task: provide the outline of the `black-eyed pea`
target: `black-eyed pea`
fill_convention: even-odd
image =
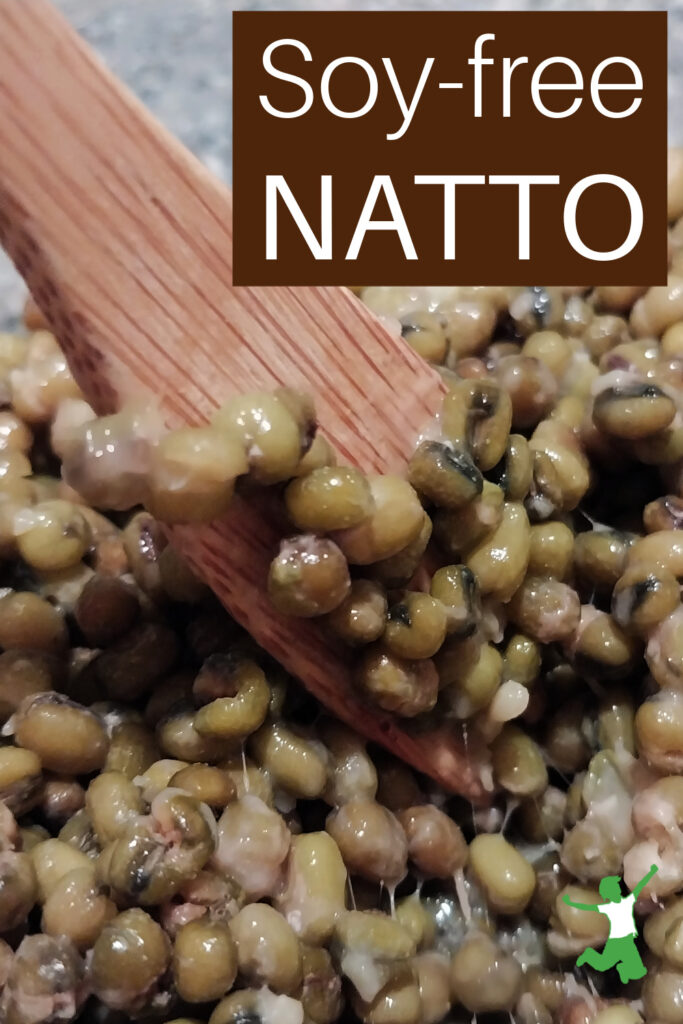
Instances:
[[[630,567],[623,573],[614,586],[611,609],[613,618],[623,628],[644,637],[680,605],[680,586],[674,575],[666,570],[657,569],[653,571],[641,564]]]
[[[109,742],[105,728],[99,718],[88,709],[77,704],[60,694],[51,692],[27,698],[20,706],[13,719],[14,736],[17,744],[36,753],[45,769],[64,775],[86,774],[100,769],[105,761]]]
[[[516,817],[523,837],[530,842],[546,843],[550,840],[558,840],[562,838],[564,830],[567,798],[563,791],[553,786],[547,786],[539,797],[523,800]]]
[[[323,615],[332,611],[348,596],[351,585],[345,551],[328,538],[317,537],[311,533],[282,540],[278,554],[271,563],[268,578],[268,594],[276,609],[283,614],[307,618]]]
[[[583,581],[602,591],[610,590],[621,576],[630,558],[630,550],[635,538],[621,530],[601,528],[590,530],[577,536],[574,541],[573,554],[574,565]]]
[[[351,1000],[354,1011],[364,1024],[420,1024],[422,1010],[417,973],[412,965],[400,965],[393,973],[391,978],[372,1000],[366,1002],[353,990]]]
[[[529,566],[528,571],[530,575],[541,576],[551,576],[561,580],[566,579],[572,568],[575,538],[572,530],[563,522],[554,520],[531,525]]]
[[[419,893],[416,889],[414,893],[396,902],[395,918],[409,934],[417,949],[429,949],[433,946],[436,935],[436,924],[433,916],[425,907]]]
[[[56,936],[65,935],[82,951],[92,948],[103,928],[117,913],[117,907],[97,882],[94,865],[89,868],[77,868],[60,878],[50,892],[43,906],[42,929],[45,933]]]
[[[484,933],[474,931],[462,944],[452,957],[450,967],[451,995],[455,1003],[460,1003],[469,1011],[476,1014],[513,1009],[522,990],[522,969],[512,955],[502,951],[493,939]]]
[[[494,478],[504,493],[506,499],[512,501],[522,501],[526,496],[531,485],[533,474],[533,457],[527,440],[522,434],[510,434],[507,443],[505,453],[501,461],[493,471]]]
[[[86,793],[86,807],[91,823],[99,842],[103,846],[121,836],[136,817],[144,813],[145,808],[141,793],[137,785],[120,772],[114,771],[104,771],[91,781]],[[150,802],[157,794],[150,796]]]
[[[285,490],[285,503],[288,515],[295,526],[302,531],[323,533],[355,526],[362,522],[373,510],[373,500],[371,490],[366,477],[356,468],[347,466],[322,467],[291,482]]]
[[[518,628],[538,642],[547,643],[564,640],[573,635],[579,624],[581,606],[579,596],[573,588],[555,578],[528,575],[513,596],[508,606],[508,612],[510,619]]]
[[[271,907],[264,904],[250,904],[242,909],[228,924],[236,947],[239,972],[248,984],[266,985],[275,992],[290,994],[296,991],[302,982],[302,957],[297,936],[283,916]]]
[[[83,808],[85,803],[85,791],[76,779],[55,776],[46,779],[42,788],[40,802],[40,808],[42,813],[53,828],[61,826]]]
[[[427,658],[417,661],[410,661],[399,657],[387,650],[379,643],[368,648],[362,655],[355,669],[354,680],[359,691],[385,710],[393,712],[402,717],[412,717],[432,709],[436,702],[438,694],[438,675],[432,660]]]
[[[437,652],[445,639],[447,623],[447,611],[443,603],[434,597],[420,592],[406,592],[400,601],[389,608],[383,642],[388,651],[400,658],[413,659],[430,658]]]
[[[566,902],[566,897],[574,904],[594,905],[603,901],[598,892],[594,889],[575,884],[571,884],[564,887],[557,896],[555,906],[555,917],[566,934],[574,938],[586,941],[587,946],[594,942],[599,943],[607,938],[609,930],[609,921],[602,915],[597,915],[593,912],[581,909]]]
[[[72,845],[58,839],[49,838],[35,845],[30,853],[36,876],[38,889],[37,900],[43,905],[59,881],[70,872],[77,869],[91,869],[93,863],[88,856]]]
[[[683,319],[683,278],[670,273],[666,285],[650,287],[644,295],[637,299],[631,311],[630,320],[630,327],[637,338],[660,337],[671,324]]]
[[[9,745],[0,748],[0,800],[17,816],[22,815],[41,801],[42,763],[37,754],[30,750]]]
[[[379,803],[394,813],[425,802],[425,797],[412,770],[403,762],[387,756],[378,763],[377,774],[378,781],[377,798]]]
[[[151,450],[151,464],[145,490],[144,505],[160,521],[172,523],[207,522],[225,514],[233,495],[235,479],[247,472],[249,465],[244,444],[236,432],[204,426],[200,427],[187,427],[167,432]]]
[[[91,535],[89,525],[77,506],[67,501],[57,499],[42,502],[27,508],[15,518],[15,530],[18,550],[24,560],[33,568],[40,571],[57,571],[76,565],[82,558],[90,545]]]
[[[503,517],[504,493],[500,486],[485,480],[481,494],[467,505],[457,510],[436,509],[433,520],[434,536],[438,543],[450,557],[459,559],[462,553],[481,543],[493,533],[500,524]]]
[[[408,856],[415,867],[424,877],[431,878],[450,879],[465,867],[468,857],[467,844],[459,827],[449,816],[432,804],[420,804],[398,812],[397,817],[404,830],[408,843]]]
[[[76,602],[74,612],[76,621],[88,645],[92,647],[105,647],[114,642],[132,627],[140,613],[140,603],[134,588],[127,581],[116,576],[96,574],[87,581]]]
[[[534,869],[521,853],[500,834],[489,834],[479,833],[470,844],[470,867],[486,898],[488,904],[495,912],[503,914],[517,914],[522,912],[529,902],[533,894],[536,882]]]
[[[522,633],[514,633],[509,639],[505,647],[503,658],[503,681],[512,680],[528,688],[532,687],[540,675],[542,660],[541,648],[538,642]]]
[[[257,797],[270,807],[274,805],[274,798],[272,782],[268,773],[258,766],[240,750],[224,760],[219,761],[218,767],[229,776],[236,790],[236,798],[240,799],[246,795],[252,795]]]
[[[438,506],[454,510],[467,505],[481,494],[483,486],[483,479],[479,470],[468,453],[456,447],[450,441],[424,440],[418,446],[409,463],[408,470],[408,479],[416,490]]]
[[[683,972],[658,965],[656,969],[650,971],[643,983],[642,995],[645,1018],[648,1024],[676,1024],[680,1018],[680,1008],[683,1003]]]
[[[683,499],[671,494],[667,494],[647,504],[643,511],[643,523],[646,533],[652,533],[659,531],[679,530],[683,528]]]
[[[522,355],[537,359],[547,367],[558,381],[562,380],[570,364],[572,357],[572,349],[570,343],[559,332],[552,330],[545,330],[532,333],[526,339],[522,348]]]
[[[237,972],[237,956],[234,942],[228,926],[225,922],[204,917],[198,920],[189,922],[180,928],[175,936],[172,959],[173,977],[176,989],[182,1000],[191,1003],[204,1003],[222,998],[233,986]]]
[[[194,719],[194,728],[202,736],[233,743],[242,741],[261,726],[267,714],[270,700],[270,689],[262,669],[252,659],[230,656],[216,655],[205,662],[205,667],[196,678],[193,693],[196,703],[200,705]]]
[[[155,987],[168,967],[170,960],[170,942],[160,926],[144,911],[136,908],[125,911],[106,924],[94,945],[90,967],[92,989],[99,1000],[112,1009],[124,1011],[128,1013],[138,1011],[148,1004],[154,993]]]
[[[618,678],[628,674],[643,649],[639,640],[625,632],[609,614],[596,609],[591,605],[582,605],[579,624],[573,636],[566,641],[565,649],[575,665],[583,670],[605,678]]]
[[[134,780],[136,786],[139,790],[145,802],[149,804],[162,790],[168,788],[171,778],[182,769],[188,766],[186,761],[167,758],[156,761],[143,773]]]
[[[652,382],[644,381],[628,385],[607,387],[597,393],[593,405],[593,419],[598,428],[610,436],[626,440],[634,441],[657,434],[671,424],[676,412],[676,406],[672,399]]]
[[[477,578],[481,592],[502,601],[508,600],[521,583],[527,570],[530,548],[530,529],[528,517],[523,506],[514,502],[505,502],[503,509],[502,520],[495,530],[482,542],[467,552],[464,560]]]
[[[679,580],[683,579],[683,531],[676,529],[665,529],[651,533],[646,536],[635,539],[629,548],[625,568],[630,568],[640,563],[652,569],[657,568],[668,570]]]
[[[373,475],[368,478],[374,504],[373,512],[361,523],[354,527],[334,532],[333,537],[350,564],[366,565],[396,555],[417,538],[424,526],[424,511],[414,487],[406,480],[396,475]]]
[[[421,562],[432,534],[433,527],[431,517],[425,512],[423,516],[423,525],[417,537],[403,549],[395,555],[374,563],[370,569],[371,576],[387,589],[394,589],[407,586],[419,568]]]
[[[318,724],[317,732],[328,751],[328,780],[324,798],[331,806],[338,806],[356,798],[374,799],[377,791],[378,781],[377,769],[367,752],[363,739],[353,730],[334,720],[324,720]]]
[[[441,678],[445,685],[444,697],[449,707],[458,718],[468,718],[490,704],[501,684],[503,673],[503,660],[499,651],[492,644],[483,644],[472,659],[459,659],[456,651],[456,667],[459,661],[460,672],[456,670],[455,682],[451,683],[445,681],[449,677],[442,674]]]
[[[548,775],[541,750],[536,742],[527,734],[515,725],[507,724],[493,742],[491,749],[493,771],[498,782],[506,791],[516,797],[532,798],[540,796],[548,785]]]
[[[469,637],[475,632],[481,616],[481,606],[476,578],[471,570],[466,565],[451,565],[442,567],[433,575],[430,586],[430,594],[444,606],[446,614],[446,632],[457,637]]]
[[[330,629],[346,643],[352,646],[362,646],[378,639],[385,630],[387,606],[387,598],[383,585],[373,580],[357,579],[352,581],[349,592],[339,605],[328,615],[326,622]]]
[[[131,780],[142,774],[154,763],[158,760],[160,752],[153,731],[142,722],[123,722],[113,729],[104,770],[119,771]]]
[[[13,648],[43,652],[56,655],[62,654],[68,643],[68,637],[63,616],[58,609],[38,595],[31,592],[13,591],[0,598],[0,645],[7,651]]]
[[[534,427],[551,409],[557,394],[558,387],[556,379],[550,369],[538,359],[524,355],[510,355],[501,359],[495,369],[496,378],[502,389],[509,394],[512,406],[512,428],[516,431],[525,431]]]
[[[404,832],[397,818],[387,808],[372,800],[357,799],[349,802],[331,812],[327,819],[326,828],[337,844],[349,872],[372,882],[383,883],[388,886],[395,885],[404,878],[407,871],[408,843]]]
[[[429,363],[442,364],[446,357],[448,350],[448,341],[444,327],[443,317],[435,313],[423,311],[415,311],[401,319],[401,334],[408,344]]]
[[[282,722],[267,722],[250,739],[250,751],[254,759],[270,776],[275,786],[283,789],[298,799],[314,799],[321,796],[327,783],[328,756],[324,746],[319,742],[298,734]]]
[[[336,921],[332,946],[336,952],[341,972],[349,979],[361,999],[368,1002],[375,998],[382,987],[389,982],[399,965],[407,963],[416,951],[416,943],[413,937],[397,919],[376,911],[352,911],[344,912]]]
[[[567,511],[574,510],[586,493],[591,483],[590,468],[587,458],[574,431],[558,420],[547,419],[538,424],[529,442],[531,451],[544,453],[551,461],[555,470],[561,493],[561,509]]]
[[[313,438],[314,431],[309,432],[308,426],[298,421],[297,413],[290,408],[286,396],[257,392],[237,396],[227,401],[212,417],[212,425],[219,430],[238,437],[247,456],[250,474],[258,483],[270,484],[285,480],[293,475],[301,458]]]
[[[326,945],[333,932],[335,921],[345,910],[347,882],[347,871],[337,844],[327,832],[312,832],[292,837],[285,882],[282,891],[276,899],[276,905],[301,941],[313,945]]]
[[[321,947],[302,944],[301,949],[302,957],[303,979],[302,987],[299,997],[304,1010],[305,1019],[317,1024],[332,1024],[340,1018],[344,1003],[341,980],[329,951]]]
[[[218,844],[212,861],[218,868],[234,878],[244,891],[247,897],[256,900],[273,895],[281,884],[283,869],[290,847],[292,837],[282,817],[254,795],[247,794],[226,807],[218,823]]]
[[[464,451],[470,451],[477,466],[484,472],[493,468],[504,455],[509,435],[512,417],[512,405],[509,395],[492,379],[471,378],[458,381],[452,386],[444,400],[441,413],[441,424],[444,436],[455,446]]]
[[[212,808],[221,810],[235,798],[236,792],[235,784],[228,773],[216,766],[198,763],[181,768],[169,781],[169,787],[180,789]]]
[[[670,773],[683,772],[683,694],[678,691],[664,689],[641,704],[636,713],[634,722],[638,751],[645,760],[659,771]]]
[[[179,654],[179,641],[175,632],[165,623],[158,621],[143,621],[135,625],[126,633],[101,653],[94,663],[96,679],[111,700],[130,702],[146,695],[152,688],[156,681],[171,671]]]

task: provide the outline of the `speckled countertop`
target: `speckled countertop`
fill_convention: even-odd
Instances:
[[[348,9],[480,9],[521,9],[544,10],[575,9],[608,10],[669,9],[670,134],[672,141],[683,142],[683,0],[668,3],[600,0],[577,3],[566,0],[472,0],[463,4],[448,0],[262,0],[54,0],[61,9],[117,73],[151,109],[212,171],[229,181],[231,161],[231,15],[234,10]],[[5,257],[0,252],[0,323],[7,323],[19,311],[24,290]]]

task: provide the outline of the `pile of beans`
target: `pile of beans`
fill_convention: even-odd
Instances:
[[[167,432],[154,409],[130,409],[98,419],[80,394],[57,342],[29,303],[24,335],[0,335],[0,1017],[3,1024],[124,1024],[130,1020],[179,1024],[427,1024],[499,1021],[528,1024],[679,1024],[683,1018],[683,289],[683,154],[674,151],[669,165],[670,279],[665,287],[357,289],[363,301],[443,374],[448,390],[439,418],[420,439],[404,480],[337,464],[307,397],[288,390],[231,398],[208,426]],[[368,700],[421,726],[444,721],[490,759],[491,806],[475,810],[333,721],[225,612],[168,543],[160,524],[211,520],[225,511],[235,489],[272,486],[292,526],[272,562],[268,590],[279,611],[313,618],[349,646],[358,687]],[[584,948],[606,942],[607,919],[564,902],[599,904],[599,879],[620,874],[632,888],[654,862],[659,868],[636,905],[647,977],[636,984],[573,966]]]

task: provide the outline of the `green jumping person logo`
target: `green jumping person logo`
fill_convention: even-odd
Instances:
[[[573,902],[566,893],[563,900],[567,905],[585,911],[595,911],[604,915],[609,919],[610,925],[609,935],[603,951],[599,952],[589,947],[577,958],[576,967],[587,964],[602,973],[615,965],[622,983],[639,979],[645,976],[646,970],[635,943],[637,931],[634,919],[634,905],[641,892],[658,870],[657,866],[652,865],[650,870],[638,883],[627,897],[622,896],[619,876],[610,876],[603,878],[599,885],[599,892],[605,903],[596,905]]]

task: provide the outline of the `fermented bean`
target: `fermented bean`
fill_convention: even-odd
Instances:
[[[215,654],[197,677],[193,689],[195,701],[202,704],[195,715],[194,727],[199,734],[208,738],[233,742],[242,740],[259,728],[267,714],[270,697],[270,691],[265,675],[256,663],[249,659]]]
[[[86,774],[102,767],[107,756],[108,740],[105,729],[98,717],[89,710],[54,692],[28,697],[19,708],[14,717],[14,733],[17,744],[37,754],[44,767],[59,774],[72,775]]]
[[[423,804],[399,811],[397,817],[403,828],[408,842],[408,856],[419,872],[427,877],[444,879],[453,877],[456,871],[461,870],[467,862],[467,844],[458,825],[442,811],[430,804]]]
[[[418,536],[423,526],[424,511],[414,488],[401,477],[391,475],[375,476],[368,477],[374,503],[374,510],[362,523],[344,530],[334,532],[333,537],[350,563],[364,565],[390,557],[399,553]]]
[[[89,868],[78,868],[64,875],[55,885],[49,894],[43,906],[42,927],[44,932],[55,936],[66,935],[79,950],[86,950],[92,948],[106,923],[117,915],[117,907],[96,881],[94,866]]]
[[[529,522],[524,508],[519,503],[505,502],[503,510],[503,516],[499,525],[489,537],[469,551],[464,560],[476,576],[482,593],[503,601],[509,600],[522,581],[527,568],[530,548],[530,531]]]
[[[327,753],[322,744],[299,735],[281,722],[265,724],[250,740],[250,750],[256,762],[271,776],[273,783],[298,799],[314,799],[322,795],[327,782]]]
[[[421,1011],[420,1024],[436,1024],[444,1019],[451,1007],[450,988],[450,966],[447,958],[441,954],[426,952],[416,957],[414,963],[417,972]]]
[[[550,576],[562,580],[566,579],[572,568],[575,540],[573,532],[566,524],[560,521],[550,521],[532,525],[530,533],[530,551],[528,571],[530,575],[541,576]]]
[[[58,655],[62,653],[68,642],[66,627],[63,617],[55,607],[38,595],[30,592],[13,591],[0,598],[0,644],[4,649],[16,648]]]
[[[283,916],[271,907],[264,904],[251,904],[240,911],[228,924],[235,944],[240,975],[250,984],[266,985],[277,993],[290,994],[296,991],[302,980],[302,964],[301,953],[296,935]]]
[[[449,441],[426,440],[421,442],[411,458],[408,468],[408,477],[413,487],[421,494],[439,506],[449,509],[458,509],[470,503],[482,492],[483,480],[481,473],[468,453],[457,448]]]
[[[541,750],[533,739],[516,726],[508,724],[494,741],[491,749],[493,770],[498,781],[506,791],[517,797],[539,797],[548,785],[548,775]]]
[[[470,843],[470,866],[485,894],[488,903],[496,912],[507,914],[516,914],[522,912],[533,895],[536,880],[533,868],[517,850],[502,835],[492,834],[479,834]]]
[[[347,561],[341,549],[331,539],[316,537],[312,533],[282,540],[278,554],[271,563],[268,578],[268,593],[276,609],[284,614],[306,617],[323,615],[334,610],[348,595],[351,587]]]
[[[373,506],[372,492],[365,476],[353,466],[322,467],[290,483],[285,492],[285,503],[288,516],[299,530],[323,533],[358,525],[372,512]]]
[[[454,1001],[460,1003],[473,1014],[513,1009],[522,988],[522,971],[516,960],[508,953],[504,953],[488,935],[475,932],[458,948],[451,961],[451,994]]]
[[[281,894],[277,897],[276,905],[301,941],[314,945],[325,945],[332,934],[336,920],[345,910],[347,871],[338,847],[333,838],[326,832],[314,832],[292,837],[286,877]]]
[[[604,529],[600,529],[577,534],[574,546],[574,564],[577,571],[587,582],[602,590],[610,590],[622,574],[626,565],[633,540],[632,537],[620,531]]]
[[[218,767],[201,764],[187,765],[175,773],[169,781],[169,787],[180,789],[212,808],[222,809],[236,796],[236,788],[229,774]]]
[[[42,764],[38,755],[30,750],[8,745],[0,748],[0,800],[17,816],[25,813],[41,801]]]
[[[444,696],[457,718],[469,718],[477,711],[489,705],[502,681],[503,667],[503,660],[498,650],[490,644],[485,644],[480,647],[472,660],[462,660],[456,651],[455,661],[460,670],[456,672],[455,682],[449,684],[447,675],[441,675],[442,685],[446,686]]]
[[[378,778],[375,766],[368,754],[363,740],[356,732],[333,720],[324,720],[318,724],[317,732],[328,751],[328,783],[323,798],[333,806],[338,806],[355,798],[374,799],[378,784]]]
[[[419,568],[421,562],[432,534],[432,521],[429,515],[425,512],[423,516],[422,528],[413,541],[395,555],[375,562],[370,568],[373,579],[382,584],[385,588],[390,589],[407,586]]]
[[[368,644],[380,638],[386,625],[387,599],[383,586],[373,580],[357,579],[352,581],[349,592],[339,605],[329,613],[326,621],[332,631],[346,643],[353,646]]]
[[[638,750],[645,760],[659,770],[665,772],[683,772],[683,694],[670,690],[663,690],[641,704],[636,713],[634,721]]]
[[[291,835],[282,817],[256,796],[247,794],[226,807],[218,823],[218,842],[213,861],[240,885],[248,898],[256,900],[273,895],[281,882],[283,867],[290,849]]]
[[[100,844],[103,846],[122,835],[131,822],[144,813],[144,804],[138,787],[122,773],[112,770],[103,772],[91,781],[86,793],[86,807],[90,821]],[[151,800],[158,794],[147,794]],[[159,791],[165,788],[165,783]]]
[[[237,956],[234,942],[226,922],[203,919],[189,922],[179,929],[174,941],[172,961],[174,982],[179,995],[184,1001],[192,1003],[203,1003],[221,998],[232,988],[237,972]]]
[[[54,838],[49,838],[35,845],[30,853],[36,876],[38,889],[38,901],[43,905],[61,879],[70,872],[77,869],[89,869],[93,866],[90,858],[70,844]]]
[[[420,1024],[421,1002],[416,972],[412,966],[405,965],[397,969],[391,979],[371,1001],[367,1002],[358,996],[356,992],[352,992],[352,1004],[355,1012],[364,1024]]]
[[[449,557],[459,559],[462,553],[482,542],[492,534],[501,523],[503,516],[504,494],[502,489],[495,484],[485,480],[481,494],[467,505],[457,510],[437,509],[434,514],[434,537]]]
[[[612,598],[612,616],[619,625],[644,637],[670,614],[680,604],[680,586],[674,575],[666,570],[649,571],[644,565],[630,567],[619,579],[615,585]]]
[[[540,646],[536,641],[521,633],[511,635],[505,648],[503,659],[503,681],[512,680],[528,688],[534,684],[540,674],[542,659]]]
[[[553,577],[527,576],[510,601],[508,608],[510,620],[525,633],[541,643],[549,643],[566,639],[578,629],[581,609],[579,596],[573,588]]]
[[[476,578],[471,570],[465,565],[443,566],[433,575],[430,586],[430,594],[444,606],[446,614],[446,633],[461,637],[471,636],[475,631],[481,616],[481,606]]]
[[[522,501],[526,496],[532,483],[533,465],[532,454],[526,438],[520,434],[509,434],[505,454],[502,460],[492,471],[495,481],[500,486],[508,500],[515,501]]]
[[[358,799],[348,802],[330,813],[325,827],[337,844],[348,870],[370,881],[390,885],[397,883],[405,876],[407,869],[408,846],[405,834],[397,818],[387,809],[374,801]]]
[[[142,910],[136,908],[122,912],[106,925],[100,934],[94,946],[90,968],[90,975],[94,992],[105,1005],[128,1013],[137,1011],[146,1005],[151,998],[156,984],[167,969],[170,959],[170,944],[160,926]]]
[[[292,476],[315,433],[314,425],[300,423],[290,407],[286,394],[279,395],[255,392],[231,398],[212,416],[212,423],[219,431],[238,436],[247,454],[250,475],[259,483],[270,484],[285,480]]]
[[[383,643],[391,653],[401,658],[414,659],[429,658],[435,654],[445,639],[447,623],[447,610],[440,600],[420,592],[406,592],[400,602],[391,606],[388,612],[387,622],[383,637]]]
[[[361,657],[354,675],[354,680],[360,691],[368,696],[378,705],[403,717],[411,717],[432,709],[437,701],[439,680],[434,663],[426,658],[419,661],[409,661],[391,653],[378,644],[368,648]]]

